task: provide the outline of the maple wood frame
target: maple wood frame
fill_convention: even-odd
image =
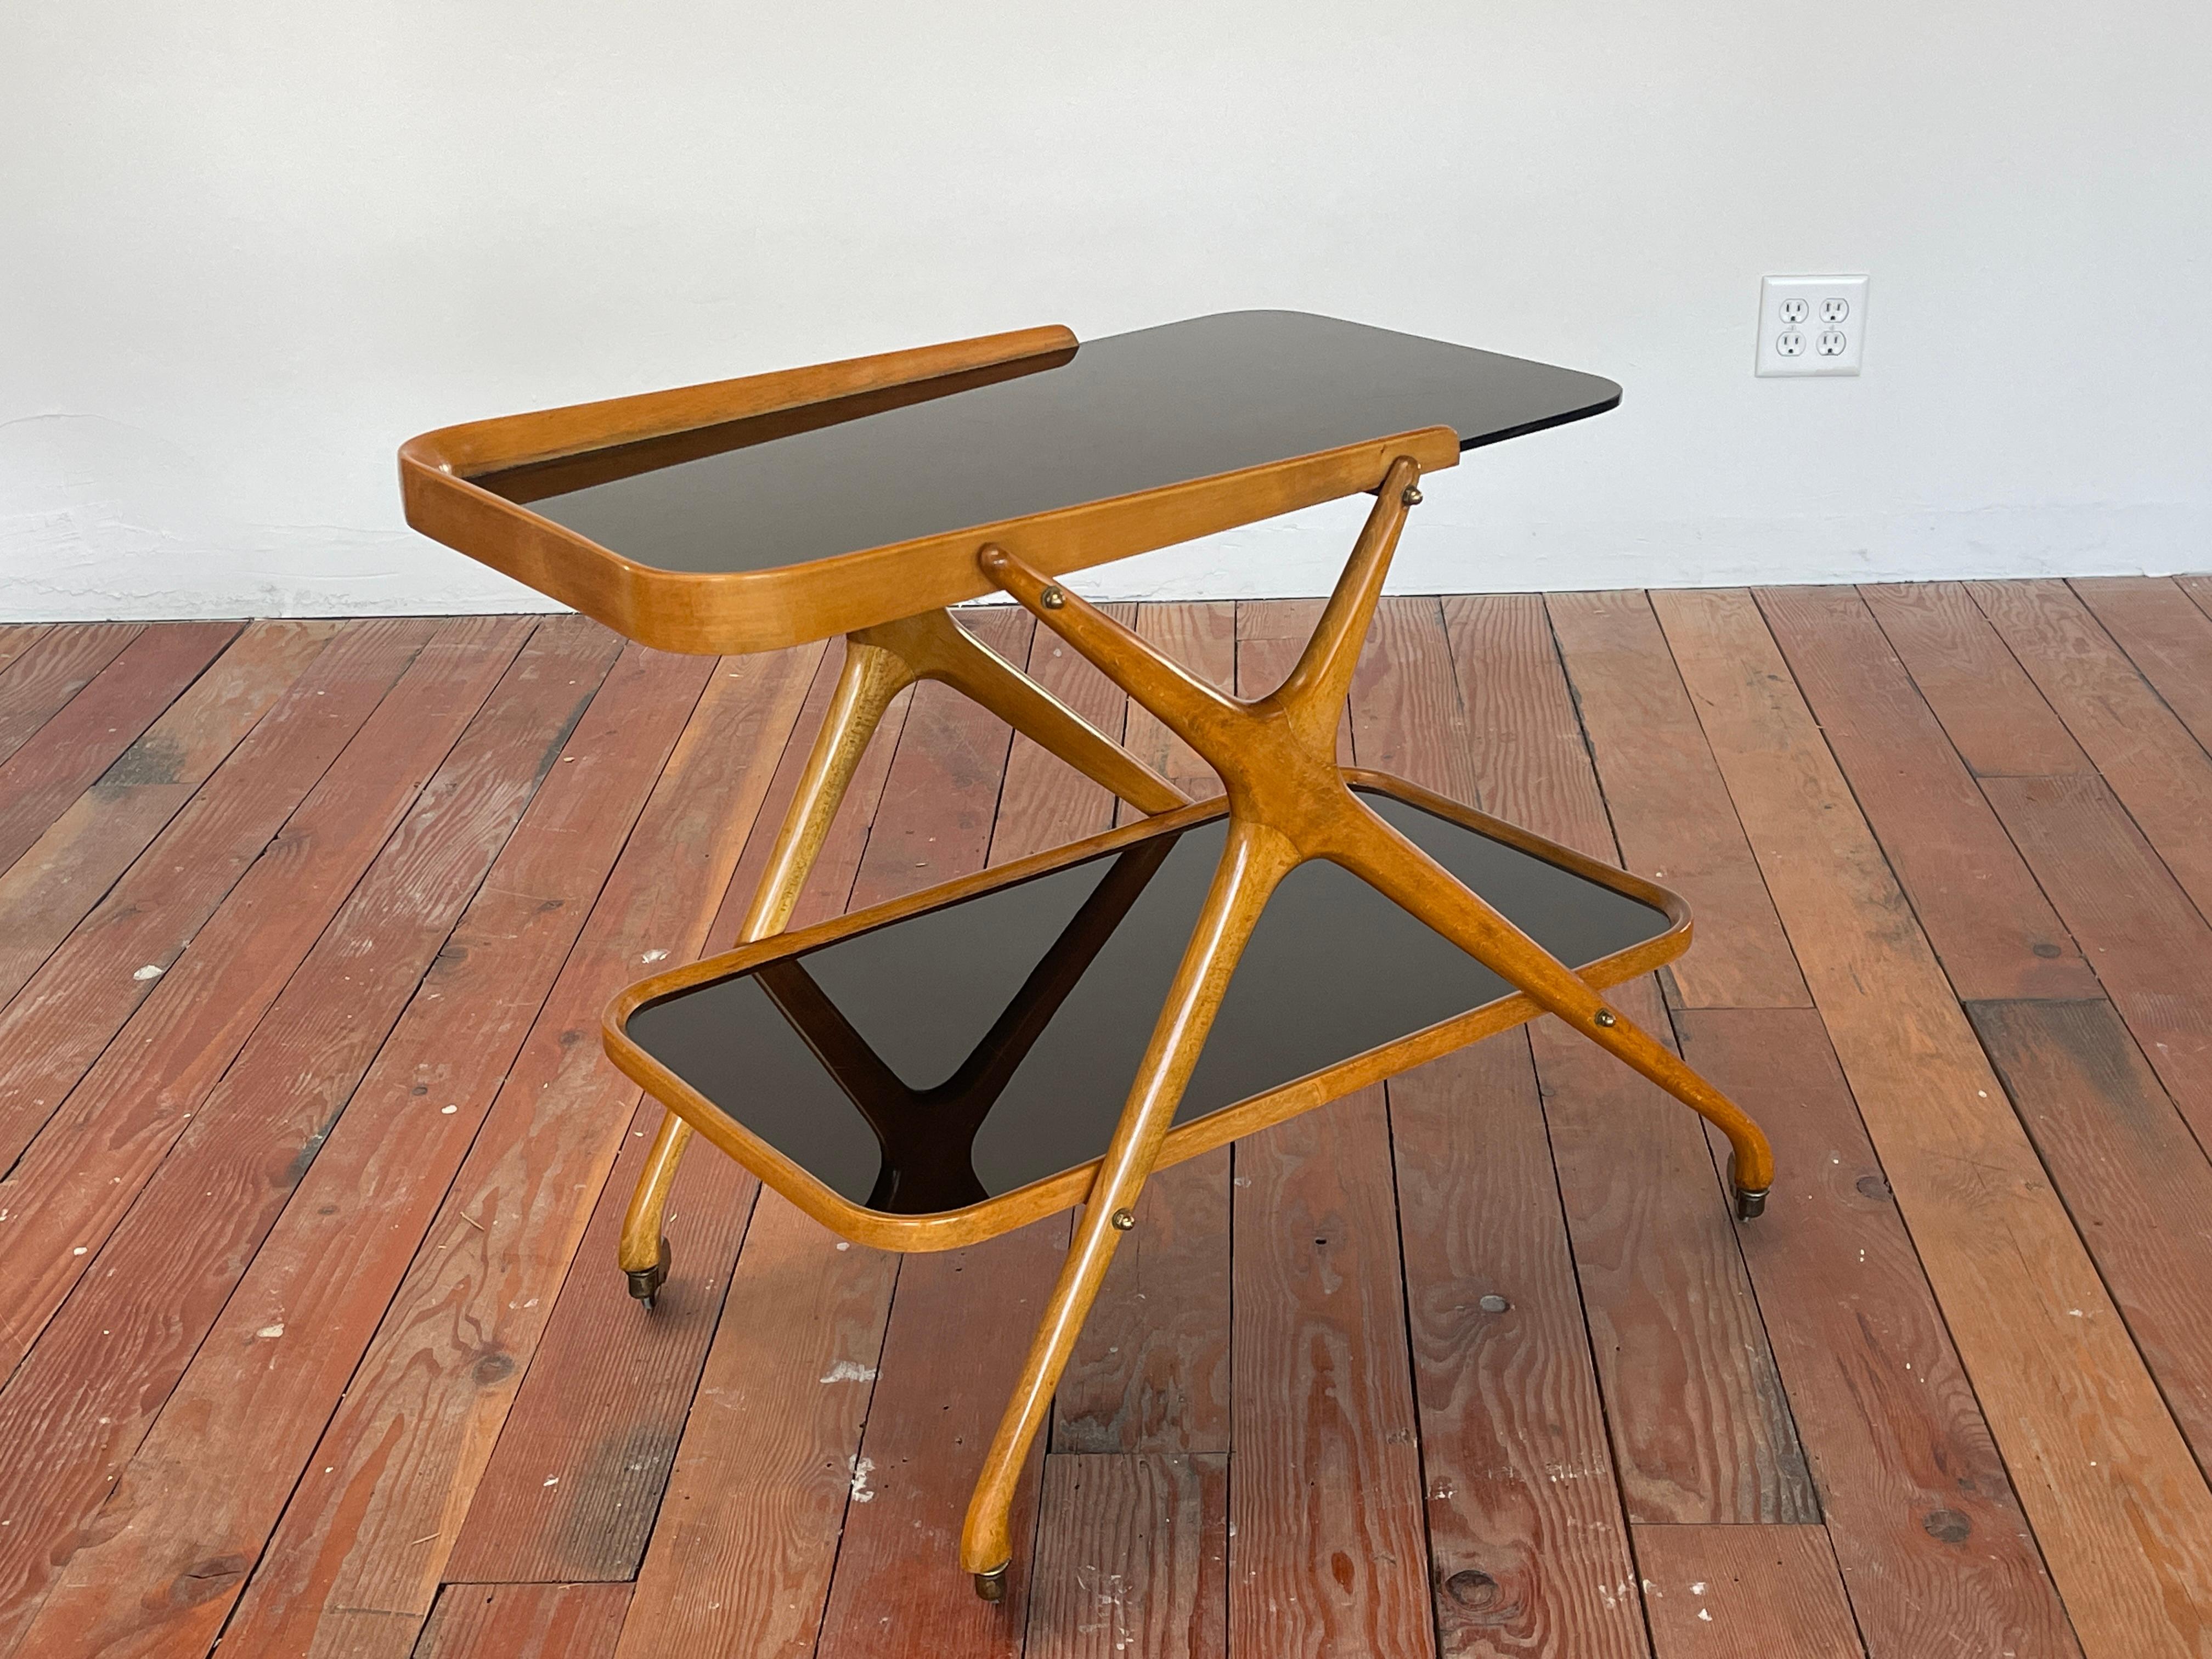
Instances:
[[[1741,1217],[1759,1214],[1772,1179],[1771,1151],[1752,1120],[1655,1037],[1606,1003],[1602,990],[1679,955],[1691,936],[1686,906],[1667,890],[1395,779],[1338,765],[1335,735],[1354,667],[1407,512],[1419,501],[1418,463],[1405,454],[1392,460],[1352,555],[1295,668],[1275,692],[1248,702],[1203,684],[1076,595],[992,543],[977,552],[979,568],[1214,767],[1225,786],[1229,840],[1114,1134],[1100,1159],[1007,1194],[930,1217],[889,1216],[842,1199],[726,1115],[626,1037],[623,1023],[646,1001],[981,891],[1220,816],[1219,804],[1184,806],[1079,843],[787,936],[767,939],[630,987],[609,1008],[605,1042],[615,1061],[672,1109],[672,1157],[694,1127],[817,1218],[857,1241],[901,1249],[952,1248],[1080,1203],[1073,1241],[979,1477],[962,1537],[961,1559],[986,1599],[1000,1598],[1012,1550],[1008,1520],[1019,1471],[1150,1172],[1540,1013],[1554,1014],[1711,1121],[1730,1141],[1729,1179]],[[1171,1120],[1238,958],[1273,888],[1297,866],[1317,857],[1338,863],[1369,882],[1513,985],[1516,994],[1176,1129]],[[1362,802],[1354,788],[1381,790],[1511,843],[1663,911],[1671,926],[1651,940],[1578,971],[1559,962]],[[767,932],[788,913],[796,889],[890,684],[914,665],[864,655],[852,660],[791,817],[747,926]],[[656,1157],[640,1189],[669,1178]],[[1096,752],[1061,751],[1080,767]]]
[[[1748,1117],[1656,1038],[1607,1004],[1601,991],[1677,955],[1690,940],[1687,909],[1674,894],[1395,779],[1340,768],[1334,738],[1355,665],[1422,471],[1457,464],[1457,434],[1440,426],[1010,521],[776,568],[694,575],[643,567],[530,512],[522,502],[624,471],[729,448],[1066,361],[1076,343],[1066,330],[1046,329],[448,428],[411,441],[400,453],[409,522],[651,646],[690,652],[756,652],[847,635],[844,671],[734,952],[631,986],[609,1006],[604,1039],[614,1061],[670,1108],[625,1218],[621,1264],[647,1305],[669,1269],[661,1217],[678,1161],[695,1127],[818,1218],[859,1240],[898,1249],[949,1248],[1080,1202],[1073,1241],[975,1485],[959,1553],[985,1599],[1000,1600],[1012,1553],[1008,1518],[1019,1471],[1151,1170],[1540,1013],[1555,1015],[1720,1127],[1732,1146],[1728,1173],[1740,1217],[1759,1214],[1773,1176],[1769,1143]],[[1109,1147],[1095,1163],[939,1217],[894,1217],[850,1205],[726,1117],[628,1039],[621,1024],[645,1000],[1220,813],[1182,794],[961,629],[944,607],[996,590],[1012,596],[1212,765],[1225,786],[1229,839]],[[892,696],[920,678],[950,683],[1154,817],[1001,869],[779,939],[869,738]],[[1272,891],[1291,869],[1318,857],[1349,868],[1514,986],[1513,994],[1175,1130],[1171,1119],[1237,961]],[[1265,697],[1240,701],[1202,683],[1052,579],[1055,575],[1365,489],[1377,499],[1314,633],[1284,684]],[[1662,909],[1671,922],[1664,934],[1578,971],[1557,960],[1358,799],[1353,786],[1382,789]]]

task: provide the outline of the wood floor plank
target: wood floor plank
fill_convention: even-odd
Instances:
[[[486,1583],[453,1584],[442,1594],[414,1650],[414,1659],[606,1659],[615,1652],[632,1589],[629,1584]]]
[[[817,1650],[822,1656],[1018,1653],[1027,1611],[1041,1443],[1032,1454],[1015,1503],[1012,1532],[1018,1543],[1003,1602],[982,1602],[958,1565],[958,1539],[971,1487],[1066,1251],[1066,1221],[1059,1216],[963,1250],[907,1256],[901,1263],[865,1433],[855,1455],[854,1491]],[[1001,723],[944,685],[917,689],[854,891],[854,908],[981,869],[998,854],[992,832],[1012,737]],[[968,624],[1010,661],[1027,661],[1032,626],[1027,614],[1002,610],[979,613]],[[1042,824],[1060,815],[1031,799],[1030,810]],[[1065,770],[1054,775],[1070,792],[1084,786]]]
[[[1962,999],[2075,998],[2100,994],[2095,976],[2012,845],[1976,783],[1857,594],[1847,587],[1791,587],[1759,590],[1757,599],[1808,702],[1954,988]]]
[[[1551,594],[1545,602],[1607,802],[1624,866],[1683,893],[1696,920],[1698,945],[1665,970],[1676,1003],[1684,1006],[1809,1006],[1811,1000],[1723,781],[1644,593],[1638,591]]]
[[[1153,1176],[1136,1204],[1137,1225],[1120,1246],[1076,1346],[1055,1400],[1051,1434],[1054,1452],[1225,1452],[1229,1447],[1230,1212],[1231,1152],[1224,1147]],[[1175,605],[1138,607],[1133,628],[1143,637],[1220,690],[1235,690],[1234,606]],[[1194,799],[1218,793],[1220,784],[1203,762],[1142,708],[1128,704],[1124,742]]]
[[[13,707],[12,695],[8,689],[7,676],[15,663],[52,630],[53,624],[19,623],[0,625],[0,710]],[[90,627],[100,627],[104,624],[87,624]]]
[[[811,1651],[828,1594],[896,1274],[896,1258],[847,1244],[775,1196],[763,1194],[738,1258],[641,1574],[639,1598],[625,1631],[628,1654]],[[806,886],[799,921],[846,910],[914,695],[896,699],[857,774]],[[836,681],[842,651],[834,643],[825,655],[714,930],[717,939],[733,939]]]
[[[2072,1659],[2079,1651],[1817,1013],[1808,1010],[1703,1010],[1678,1016],[1686,1057],[1757,1119],[1772,1140],[1781,1171],[1764,1218],[1740,1228],[1745,1254],[1860,1632],[1873,1659],[1917,1659],[1929,1653],[2014,1654],[2016,1659]]]
[[[0,763],[0,871],[15,864],[71,802],[97,781],[240,631],[237,623],[167,624],[142,630],[72,697]]]
[[[1370,1088],[1237,1143],[1234,1233],[1234,1473],[1231,1494],[1230,1628],[1231,1652],[1257,1656],[1416,1656],[1434,1652],[1416,1411],[1412,1399],[1401,1264],[1392,1200],[1388,1121],[1380,1088]]]
[[[1433,1611],[1444,1653],[1642,1654],[1646,1651],[1632,1596],[1622,1510],[1526,1035],[1519,1032],[1389,1081],[1388,1095],[1423,1457]],[[1352,728],[1359,760],[1467,801],[1480,799],[1483,764],[1527,735],[1514,711],[1486,709],[1474,716],[1437,600],[1385,600],[1356,678]],[[1485,1309],[1483,1297],[1504,1297],[1510,1308]]]
[[[2207,1287],[2212,1285],[2212,1169],[2109,1004],[2100,1000],[2072,1003],[1979,1003],[1969,1008],[1975,1027],[2101,1270],[2129,1328],[2203,1469],[2212,1470],[2212,1323],[2204,1317]]]
[[[50,630],[53,624],[20,623],[0,627],[0,674],[3,674],[8,668]]]
[[[1635,1534],[1646,1581],[1645,1598],[1657,1659],[1858,1659],[1864,1653],[1842,1590],[1826,1535],[1818,1525],[1638,1527]]]
[[[1036,1574],[1024,1651],[1025,1659],[1118,1659],[1138,1654],[1148,1659],[1221,1659],[1225,1654],[1228,1460],[1223,1454],[1150,1453],[1103,1455],[1053,1454],[1045,1460]]]
[[[702,1142],[685,1160],[669,1199],[669,1220],[684,1230],[683,1273],[673,1273],[649,1315],[630,1296],[616,1260],[621,1227],[642,1155],[649,1148],[663,1109],[649,1099],[641,1103],[605,1183],[495,1450],[477,1485],[445,1576],[453,1582],[607,1582],[635,1578],[643,1558],[759,1187],[749,1172]]]
[[[686,1243],[701,1251],[669,1285],[649,1318],[637,1307],[616,1266],[617,1241],[638,1162],[649,1146],[661,1109],[648,1100],[636,1112],[493,1454],[476,1486],[445,1575],[462,1583],[573,1583],[634,1578],[646,1543],[757,1187],[743,1169],[703,1147],[682,1170],[671,1203]],[[755,836],[774,831],[756,821]]]
[[[664,1109],[649,1097],[640,1103],[495,1450],[477,1487],[446,1576],[459,1582],[572,1581],[634,1579],[642,1559],[759,1187],[749,1171],[702,1141],[683,1162],[665,1214],[676,1268],[649,1316],[637,1306],[616,1267],[617,1245],[641,1158],[657,1131]],[[775,811],[765,798],[709,938],[717,947],[738,927],[730,911],[779,830],[790,787]],[[805,754],[813,735],[803,718],[784,744],[783,762]]]
[[[1017,1548],[1004,1601],[981,1601],[958,1563],[958,1538],[972,1486],[1066,1249],[1066,1224],[1055,1219],[961,1250],[908,1257],[902,1263],[866,1424],[852,1470],[852,1497],[817,1652],[826,1656],[1018,1654],[1030,1599],[1040,1455],[1033,1454],[1015,1498],[1012,1524]]]
[[[854,1502],[873,1502],[873,1488],[854,1456],[879,1364],[897,1257],[829,1240],[820,1225],[775,1194],[763,1194],[735,1268],[726,1316],[717,1329],[641,1571],[621,1649],[622,1659],[720,1659],[725,1655],[811,1653],[847,1511]],[[941,1560],[918,1565],[947,1571]]]
[[[421,621],[380,621],[352,625],[331,640],[222,767],[0,1013],[0,1165],[11,1165],[122,1028],[158,989],[162,978],[250,868],[267,853],[286,820],[399,679],[435,628]]]
[[[1912,1237],[2085,1651],[2090,1656],[2191,1655],[2211,1639],[2212,1499],[2003,1094],[1747,594],[1711,592],[1654,595],[1656,608]]]
[[[2212,576],[2202,574],[2179,574],[2172,579],[2179,589],[2201,610],[2212,617]]]
[[[1143,604],[1137,607],[1136,632],[1155,647],[1206,682],[1225,690],[1235,686],[1237,605],[1227,601]],[[1220,794],[1223,787],[1210,765],[1148,712],[1133,704],[1127,711],[1123,744],[1196,801]],[[1136,815],[1133,808],[1122,808],[1119,821],[1128,822]]]
[[[2203,1146],[2212,1150],[2212,926],[2209,926],[2110,789],[2098,778],[1987,780],[1984,788],[2021,853],[2094,963],[2104,988]]]
[[[1526,1034],[1515,1030],[1391,1079],[1388,1090],[1425,1478],[1435,1607],[1444,1655],[1557,1659],[1634,1659],[1648,1654],[1622,1505]]]
[[[616,1267],[616,1246],[640,1165],[664,1112],[648,1097],[639,1103],[523,1383],[476,1490],[445,1573],[455,1582],[571,1582],[633,1579],[640,1569],[759,1187],[748,1171],[701,1142],[682,1164],[664,1218],[678,1261],[649,1317],[640,1310]],[[841,665],[817,646],[796,655],[787,673],[809,679],[808,689],[705,945],[714,950],[734,939],[758,869],[764,865]]]
[[[322,1641],[325,1613],[338,1607],[427,1612],[465,1510],[544,1333],[616,1153],[629,1136],[640,1092],[605,1062],[592,1036],[605,999],[652,962],[698,953],[797,714],[810,663],[795,653],[707,665],[706,687],[578,948],[572,953],[528,1045],[369,1349],[314,1458],[340,1473],[295,1498],[238,1611],[250,1644]]]
[[[1992,623],[2201,911],[2212,916],[2212,758],[2065,585],[2053,580],[1974,583],[1971,591]]]
[[[1978,776],[2044,775],[2093,772],[2094,768],[1960,583],[1864,585],[1860,592],[1972,771]]]
[[[1686,1108],[1557,1021],[1540,1021],[1529,1030],[1562,1193],[1567,1205],[1583,1304],[1604,1391],[1627,1513],[1633,1522],[1786,1523],[1818,1519],[1818,1503],[1756,1299],[1727,1216],[1725,1190],[1701,1125]],[[1618,988],[1609,1000],[1632,1019],[1668,1040],[1668,1014],[1656,985],[1646,978]]]
[[[1229,1626],[1234,1654],[1419,1655],[1434,1651],[1416,1421],[1407,1340],[1403,1279],[1391,1189],[1389,1126],[1382,1091],[1375,1087],[1237,1143],[1233,1149],[1232,1463]],[[1320,615],[1321,601],[1244,603],[1238,611],[1237,694],[1249,698],[1271,691],[1288,672]],[[1368,650],[1355,681],[1353,705],[1384,711],[1364,722],[1371,733],[1394,733],[1395,679],[1375,678],[1382,655]],[[1349,707],[1339,731],[1340,758],[1352,763],[1357,716]]]
[[[2069,586],[2159,695],[2203,745],[2212,749],[2212,618],[2197,606],[2180,585],[2168,577],[2075,578]]]
[[[9,1624],[17,1622],[54,1561],[66,1559],[72,1531],[85,1522],[212,1325],[440,948],[605,671],[616,643],[598,626],[569,617],[544,623],[270,1014],[181,1136],[0,1397],[0,1507],[18,1518],[1,1545]],[[75,1173],[98,1176],[95,1160]]]
[[[1811,1488],[1730,1222],[1727,1197],[1698,1117],[1558,1022],[1544,1018],[1529,1028],[1629,1516],[1638,1521],[1791,1522],[1814,1517]],[[1616,857],[1611,826],[1540,598],[1448,599],[1443,607],[1462,703],[1482,713],[1474,727],[1474,757],[1483,807],[1610,863]],[[1613,1001],[1663,1042],[1671,1036],[1655,982],[1621,986]],[[1602,682],[1585,690],[1586,703],[1607,694]]]
[[[1381,603],[1358,665],[1349,715],[1352,750],[1359,765],[1409,779],[1452,799],[1474,805],[1481,795],[1480,759],[1492,746],[1474,735],[1479,724],[1488,738],[1497,738],[1492,708],[1471,713],[1457,676],[1442,609],[1434,599],[1387,599]]]
[[[1119,1248],[1057,1393],[1044,1475],[1025,1650],[1029,1655],[1139,1652],[1213,1656],[1224,1654],[1231,1297],[1230,1215],[1231,1151],[1226,1146],[1151,1178],[1137,1203],[1137,1224]],[[1103,730],[1126,738],[1128,718],[1141,721],[1134,742],[1194,799],[1218,792],[1219,783],[1188,749],[1098,674],[1086,668],[1086,678],[1054,687]],[[1233,607],[1217,607],[1218,626],[1198,607],[1112,608],[1110,612],[1224,690],[1235,685]],[[1006,843],[1006,814],[1022,799],[1023,744],[1017,742],[994,860],[1039,839],[1037,824]],[[1049,684],[1073,654],[1042,628],[1031,651],[1030,672]],[[1107,827],[1115,804],[1092,795],[1089,817],[1051,819],[1065,837]]]
[[[59,815],[26,853],[0,876],[0,1004],[15,995],[94,908],[319,653],[335,629],[331,623],[281,621],[253,623],[119,757],[105,775]]]
[[[708,662],[687,663],[674,692],[678,714],[699,701],[618,864],[457,1176],[311,1460],[317,1472],[298,1488],[240,1602],[228,1643],[246,1649],[303,1650],[337,1639],[319,1630],[329,1608],[349,1607],[420,1617],[427,1612],[464,1510],[549,1316],[551,1304],[638,1097],[602,1060],[591,1037],[605,999],[653,949],[675,955],[696,949],[723,890],[798,702],[803,678],[787,656],[751,660],[735,678]]]
[[[991,843],[994,863],[1054,848],[1114,826],[1118,802],[1109,789],[1084,777],[1030,738],[1018,733],[1013,735]],[[1116,743],[1124,737],[1127,696],[1097,669],[1048,631],[1038,628],[1025,641],[1025,672]],[[1138,621],[1134,605],[1111,605],[1100,607],[1109,617],[1127,627]]]
[[[118,1418],[112,1439],[94,1436],[90,1480],[125,1473],[99,1528],[68,1565],[32,1639],[101,1650],[189,1651],[213,1637],[244,1573],[264,1542],[516,1055],[635,822],[700,685],[696,664],[631,647],[611,672],[414,998],[151,1429],[139,1415]],[[491,1355],[486,1377],[497,1381],[500,1356]],[[284,1340],[260,1335],[280,1322]]]
[[[194,1129],[203,1158],[235,1152],[247,1166],[220,1183],[234,1193],[261,1187],[271,1143],[280,1190],[351,1089],[512,824],[534,771],[550,761],[543,731],[490,732],[453,767],[447,762],[536,624],[519,618],[465,618],[444,624],[288,820],[271,851],[253,865],[25,1152],[5,1181],[9,1245],[37,1266],[0,1284],[0,1362],[10,1371],[82,1275],[110,1271],[102,1246],[183,1136]],[[255,1233],[274,1216],[250,1200],[228,1204],[229,1224]],[[472,836],[470,813],[489,792],[491,821]],[[258,1049],[234,1079],[225,1076],[256,1038]],[[171,1213],[168,1225],[193,1238],[192,1218]]]
[[[0,629],[0,762],[11,756],[137,636],[143,625],[131,623],[95,623],[52,627],[16,623]]]

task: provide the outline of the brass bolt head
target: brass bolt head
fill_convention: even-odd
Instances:
[[[1059,586],[1046,586],[1040,594],[1040,603],[1044,609],[1055,611],[1063,607],[1066,601],[1066,596]]]
[[[1412,507],[1421,504],[1424,499],[1422,493],[1417,486],[1408,485],[1402,490],[1401,501],[1406,507]]]
[[[1111,1218],[1112,1225],[1116,1229],[1124,1231],[1133,1229],[1135,1224],[1135,1218],[1132,1210],[1125,1207],[1115,1210]]]
[[[1617,1024],[1616,1017],[1610,1010],[1601,1009],[1594,1015],[1595,1024],[1602,1028],[1611,1028]]]

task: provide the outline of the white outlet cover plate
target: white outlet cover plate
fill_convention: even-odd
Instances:
[[[1853,377],[1861,374],[1869,283],[1866,275],[1770,276],[1762,278],[1755,374],[1764,377]]]

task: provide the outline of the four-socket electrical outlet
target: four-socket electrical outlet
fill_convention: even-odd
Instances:
[[[1869,278],[1860,275],[1825,276],[1765,276],[1762,282],[1755,374],[1759,376],[1856,376],[1861,371]]]

